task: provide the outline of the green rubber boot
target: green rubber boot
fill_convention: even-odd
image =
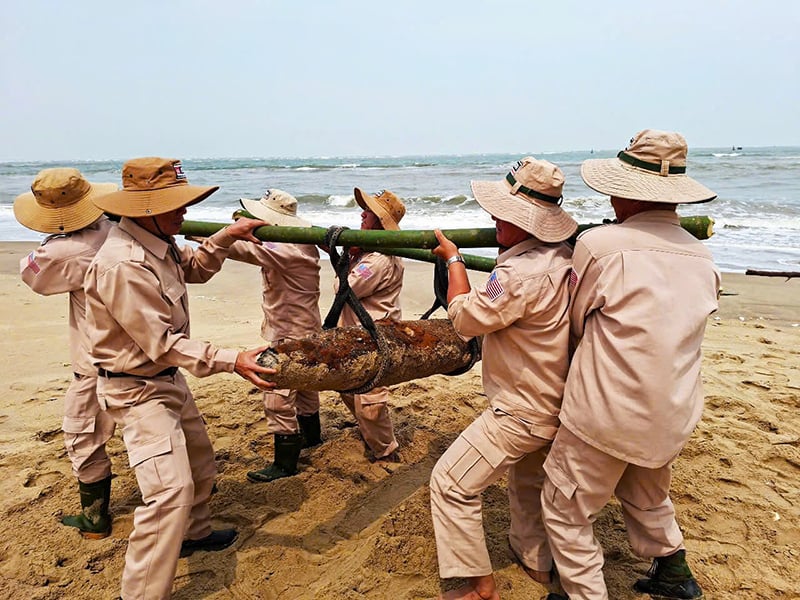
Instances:
[[[248,480],[255,483],[269,482],[278,479],[294,475],[297,471],[297,464],[304,441],[303,433],[287,434],[275,434],[275,458],[273,463],[264,469],[247,473]]]
[[[633,586],[635,591],[651,595],[651,597],[661,600],[695,600],[703,597],[703,592],[694,577],[685,559],[685,550],[679,550],[671,555],[654,559],[647,578],[638,580]]]
[[[297,419],[301,432],[304,437],[303,449],[314,447],[322,443],[320,418],[319,411],[310,415],[298,415]]]
[[[63,516],[61,523],[67,526],[77,528],[83,537],[89,539],[102,539],[110,535],[112,519],[108,509],[110,500],[111,476],[96,482],[88,484],[79,481],[79,488],[82,512],[76,515]]]

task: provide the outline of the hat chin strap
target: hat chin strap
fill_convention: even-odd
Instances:
[[[158,237],[167,243],[170,254],[177,264],[180,265],[181,263],[181,259],[179,254],[175,246],[173,236],[167,234],[163,232],[158,223],[156,217],[156,215],[150,217],[156,230],[158,231]]]

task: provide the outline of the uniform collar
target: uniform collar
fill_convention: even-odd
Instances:
[[[670,223],[680,225],[680,219],[675,211],[665,210],[651,210],[638,213],[627,218],[622,224],[624,225],[629,223],[638,222],[665,223]]]
[[[164,259],[168,253],[169,247],[169,243],[153,234],[136,223],[133,219],[126,217],[122,217],[119,224],[119,228],[127,233],[136,240],[148,251],[160,259]]]
[[[542,245],[544,243],[534,237],[531,237],[515,245],[501,253],[496,260],[496,264],[501,264],[511,258],[522,254],[527,251]]]

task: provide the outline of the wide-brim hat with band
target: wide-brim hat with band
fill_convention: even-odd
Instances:
[[[272,188],[266,190],[260,199],[239,198],[241,206],[254,216],[273,225],[300,227],[312,227],[311,223],[297,216],[297,201],[295,197],[284,191]]]
[[[471,186],[474,196],[482,208],[498,219],[514,224],[543,242],[552,243],[565,241],[574,235],[578,226],[576,222],[561,206],[564,177],[562,172],[555,164],[528,156],[517,162],[502,181],[471,181]]]
[[[135,158],[124,163],[122,173],[123,190],[99,197],[93,201],[102,210],[115,215],[134,218],[160,215],[199,202],[218,190],[218,186],[207,187],[189,185],[180,160],[156,157]]]
[[[39,171],[31,186],[31,190],[16,197],[13,208],[16,219],[27,228],[44,233],[68,233],[82,229],[97,220],[104,212],[92,202],[97,197],[119,189],[116,183],[92,183],[86,180],[79,170],[72,168],[51,168]]]
[[[641,131],[634,136],[625,150],[619,152],[616,158],[586,160],[581,167],[581,177],[590,188],[609,196],[633,200],[674,204],[705,202],[715,199],[716,194],[686,174],[687,144],[682,134],[648,129]]]
[[[405,207],[402,201],[394,194],[386,189],[379,192],[374,196],[367,194],[358,188],[354,188],[354,192],[355,200],[362,209],[371,211],[379,218],[384,230],[399,230],[399,224],[405,213]]]

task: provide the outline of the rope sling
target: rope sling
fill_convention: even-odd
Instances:
[[[341,255],[336,247],[340,235],[348,227],[332,226],[327,229],[325,236],[325,244],[328,249],[331,264],[339,283],[338,289],[331,306],[322,326],[323,331],[337,327],[341,312],[346,304],[351,308],[361,324],[368,332],[376,344],[380,361],[377,373],[367,382],[356,388],[338,391],[342,393],[353,394],[365,393],[374,388],[389,368],[388,356],[388,342],[349,285],[350,259],[350,246],[342,246]],[[448,284],[447,268],[443,260],[437,258],[434,270],[434,304],[421,318],[425,321],[438,307],[447,308],[446,296]],[[447,374],[453,376],[463,374],[472,368],[480,357],[480,346],[476,338],[471,338],[468,343],[471,358],[467,365]]]

